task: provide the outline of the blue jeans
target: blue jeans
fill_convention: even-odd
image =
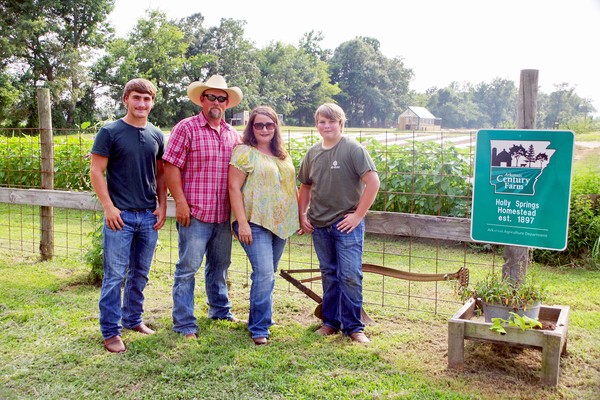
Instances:
[[[203,259],[206,254],[204,277],[208,308],[208,317],[215,319],[232,319],[231,304],[228,298],[228,290],[226,281],[228,269],[231,263],[231,257],[232,235],[229,221],[222,223],[205,223],[191,217],[189,227],[184,227],[177,223],[178,237],[179,260],[176,264],[172,291],[173,301],[173,331],[183,334],[196,333],[198,328],[194,314],[194,302],[195,274],[199,269]]]
[[[158,237],[158,231],[154,230],[153,226],[157,221],[157,217],[149,210],[136,212],[123,210],[120,215],[124,223],[122,230],[114,231],[107,227],[105,221],[103,229],[104,243],[103,269],[104,273],[99,303],[101,332],[104,339],[120,335],[122,328],[135,328],[143,322],[142,318],[144,297],[143,292],[148,280],[148,276],[151,266]],[[121,288],[124,278],[125,282],[122,302],[121,299]]]
[[[278,264],[286,245],[286,240],[280,238],[268,230],[256,224],[250,223],[252,234],[252,244],[248,245],[240,242],[247,255],[252,266],[251,280],[252,280],[250,295],[250,305],[248,329],[251,334],[252,338],[263,337],[268,337],[270,333],[269,328],[273,324],[272,317],[273,293],[275,281],[275,274]],[[239,226],[237,220],[233,224],[233,228],[237,236]]]
[[[363,299],[362,292],[362,256],[364,236],[364,220],[350,233],[341,232],[336,228],[339,221],[328,227],[322,228],[315,228],[313,234],[313,244],[319,261],[322,278],[323,293],[322,310],[323,324],[337,330],[341,329],[344,336],[364,330],[364,325],[361,320],[361,312]]]

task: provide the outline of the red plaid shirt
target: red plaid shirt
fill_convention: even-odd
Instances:
[[[163,160],[172,164],[180,169],[182,178],[182,188],[192,216],[205,223],[223,223],[230,219],[230,205],[228,193],[228,168],[233,148],[241,141],[239,133],[232,127],[222,120],[220,134],[210,126],[203,113],[181,120],[171,131],[163,158]]]

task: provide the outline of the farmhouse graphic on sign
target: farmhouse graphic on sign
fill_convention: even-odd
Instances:
[[[491,154],[490,177],[490,184],[495,187],[495,193],[522,195],[527,195],[531,196],[535,194],[535,185],[538,179],[542,174],[545,168],[549,164],[552,157],[556,150],[548,148],[550,141],[525,141],[518,143],[512,141],[500,140],[490,140]]]

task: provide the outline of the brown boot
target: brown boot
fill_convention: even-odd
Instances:
[[[371,341],[370,340],[363,332],[359,331],[360,332],[355,332],[351,334],[350,335],[351,340],[358,343],[368,343]]]
[[[112,353],[122,353],[126,351],[126,348],[120,336],[117,335],[110,338],[104,340],[104,345],[106,350]]]
[[[131,329],[133,330],[140,333],[144,335],[150,335],[155,333],[156,332],[144,324],[143,323]]]
[[[326,325],[322,325],[315,333],[320,336],[329,336],[334,334],[337,333],[337,330],[331,327]]]
[[[253,338],[254,344],[258,346],[260,345],[264,345],[268,344],[268,338],[266,337],[255,337],[257,338]]]

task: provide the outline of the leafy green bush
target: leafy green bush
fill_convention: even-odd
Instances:
[[[416,142],[410,146],[392,145],[384,145],[372,140],[369,144],[369,150],[378,170],[381,183],[380,190],[372,209],[383,211],[412,213],[417,214],[465,217],[470,203],[471,187],[470,178],[470,165],[468,155],[461,154],[455,147],[451,146],[441,150],[439,143],[429,142]]]
[[[39,188],[41,184],[41,172],[42,160],[39,137],[31,136],[23,136],[19,137],[3,137],[0,146],[0,187]],[[85,191],[91,190],[91,185],[89,177],[89,160],[87,155],[92,145],[92,140],[80,135],[72,135],[68,136],[57,136],[54,140],[54,185],[55,189]]]
[[[74,135],[55,139],[54,155],[55,163],[55,167],[54,184],[56,189],[61,189],[77,191],[87,191],[91,190],[91,184],[89,176],[90,167],[89,152],[92,146],[92,140],[80,135]]]
[[[366,146],[377,168],[381,184],[379,193],[371,209],[381,211],[464,217],[470,204],[471,185],[470,180],[470,166],[468,156],[460,153],[455,147],[451,146],[440,152],[440,144],[416,142],[409,146],[390,144],[384,145],[371,138],[361,140]],[[297,170],[308,148],[320,139],[315,136],[300,140],[292,139],[288,144],[288,149]]]
[[[98,217],[96,221],[96,228],[87,235],[91,237],[91,244],[84,256],[84,259],[91,268],[88,277],[88,282],[93,285],[100,286],[103,278],[103,256],[104,252],[103,243],[103,217]]]
[[[561,252],[537,249],[533,250],[533,259],[538,262],[553,266],[575,265],[581,265],[581,261],[591,267],[600,268],[600,207],[597,196],[600,192],[600,177],[594,174],[576,175],[573,180],[571,197],[567,248]]]
[[[0,185],[10,187],[41,187],[41,161],[39,139],[28,136],[20,137],[2,138],[2,144],[0,147]]]

